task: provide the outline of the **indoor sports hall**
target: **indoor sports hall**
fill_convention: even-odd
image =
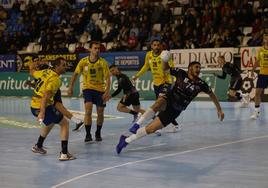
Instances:
[[[59,128],[54,128],[45,142],[45,147],[49,152],[45,155],[33,154],[31,148],[38,134],[40,126],[32,116],[29,109],[30,98],[0,97],[0,104],[0,187],[11,188],[54,188],[58,187],[71,188],[75,187],[120,188],[152,187],[159,188],[170,187],[199,188],[250,188],[254,187],[267,188],[268,184],[267,178],[268,170],[267,166],[268,144],[268,123],[266,115],[268,106],[265,102],[262,106],[261,115],[258,120],[251,120],[250,115],[253,110],[253,102],[250,108],[240,108],[237,102],[221,102],[225,116],[223,123],[218,120],[213,102],[194,102],[176,119],[183,128],[174,133],[169,126],[163,131],[161,136],[151,135],[143,138],[125,148],[119,156],[116,152],[115,147],[121,134],[127,134],[132,121],[132,116],[115,111],[118,99],[114,99],[109,102],[105,110],[105,119],[103,131],[103,142],[84,143],[85,132],[84,127],[78,132],[70,132],[69,150],[76,156],[77,160],[62,162],[58,161],[60,147],[59,134]],[[64,105],[77,113],[83,113],[83,99],[76,99],[64,98]],[[153,101],[140,101],[143,107],[149,107]],[[70,130],[75,126],[71,123]],[[92,125],[94,132],[95,124]]]

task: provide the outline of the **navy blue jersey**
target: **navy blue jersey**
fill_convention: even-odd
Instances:
[[[137,92],[135,88],[129,78],[125,74],[121,73],[118,75],[116,75],[116,77],[118,81],[118,87],[116,91],[111,95],[113,97],[117,95],[121,92],[122,89],[124,94],[129,94],[135,92]]]
[[[229,63],[228,61],[227,64],[226,62],[222,68],[222,75],[218,75],[217,77],[221,79],[225,79],[227,74],[228,74],[232,77],[240,77],[241,70],[240,69],[237,65]]]
[[[204,92],[208,94],[209,94],[213,91],[211,89],[206,82],[199,78],[195,80],[191,80],[188,76],[187,72],[181,69],[177,68],[171,68],[170,71],[171,75],[175,76],[176,78],[175,84],[173,86],[169,95],[171,96],[174,105],[173,105],[176,109],[180,109],[184,110],[190,103],[200,92]]]

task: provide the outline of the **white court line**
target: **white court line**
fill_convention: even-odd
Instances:
[[[134,151],[139,150],[146,149],[159,146],[166,145],[166,143],[160,143],[162,144],[157,144],[145,147],[139,147],[132,149],[128,149],[128,151]]]
[[[77,180],[88,176],[97,174],[103,172],[113,169],[129,165],[131,165],[148,161],[150,161],[158,159],[180,155],[189,153],[202,150],[211,149],[223,146],[250,141],[258,139],[268,138],[268,135],[263,135],[265,136],[253,137],[249,138],[235,141],[222,143],[222,144],[213,145],[199,148],[185,151],[168,154],[163,155],[146,159],[129,162],[122,164],[114,166],[109,167],[95,171],[84,174],[70,179],[55,185],[50,188],[57,188],[64,185],[72,182]]]

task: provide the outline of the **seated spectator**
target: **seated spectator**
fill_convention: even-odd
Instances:
[[[88,50],[85,48],[83,46],[81,42],[79,42],[76,44],[75,53],[86,53]]]
[[[129,37],[128,40],[128,48],[131,50],[135,50],[138,45],[138,39],[135,32],[131,32]]]
[[[253,33],[252,34],[252,38],[249,39],[247,43],[248,46],[261,46],[262,44],[262,34],[261,36],[260,32],[255,32]]]

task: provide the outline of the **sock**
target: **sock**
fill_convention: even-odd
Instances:
[[[133,110],[129,110],[131,111],[129,113],[133,115],[135,115],[139,113]]]
[[[38,139],[38,140],[37,144],[36,144],[38,148],[42,148],[43,147],[43,143],[46,137],[44,137],[40,135]]]
[[[96,134],[100,134],[101,133],[102,125],[97,125],[97,127]]]
[[[79,119],[74,116],[71,117],[73,118],[69,119],[76,124],[78,124],[82,122],[83,121]]]
[[[91,125],[85,125],[86,133],[89,134],[91,133]]]
[[[62,152],[63,154],[67,154],[68,152],[68,140],[64,141],[62,139],[61,144],[62,148]]]
[[[137,124],[141,125],[146,121],[152,119],[156,113],[150,108],[148,108],[145,113],[141,116],[137,122]]]
[[[242,98],[240,93],[238,92],[236,92],[236,96],[238,100],[241,100]]]
[[[260,112],[260,105],[255,105],[255,110],[256,112]]]
[[[132,143],[131,142],[147,135],[145,128],[146,127],[143,127],[138,129],[136,134],[132,134],[131,136],[127,137],[125,141],[128,143]]]

